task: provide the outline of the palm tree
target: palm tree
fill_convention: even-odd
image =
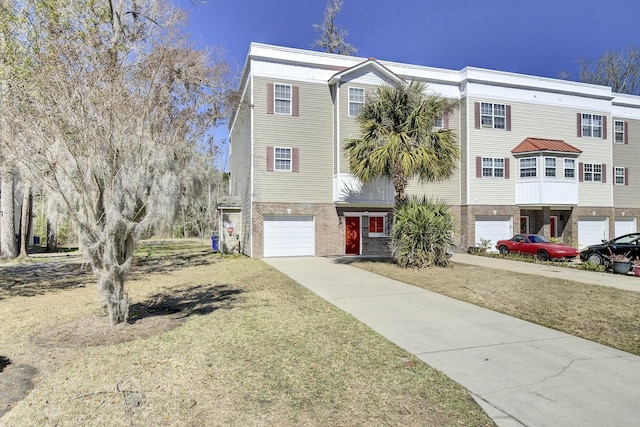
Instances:
[[[459,151],[454,133],[448,129],[435,128],[436,121],[451,111],[454,106],[451,102],[434,93],[426,94],[426,85],[420,82],[412,82],[408,84],[400,83],[393,86],[387,84],[377,87],[373,95],[368,97],[357,118],[362,134],[361,138],[348,140],[345,146],[345,151],[348,157],[351,172],[364,182],[381,177],[388,177],[394,185],[396,206],[406,199],[405,190],[409,180],[414,177],[428,181],[439,181],[449,178],[455,170]]]
[[[444,201],[432,198],[411,196],[407,198],[405,202],[396,206],[394,212],[395,220],[391,232],[391,251],[398,265],[407,268],[420,268],[434,265],[443,267],[448,265],[453,247],[452,237],[455,224],[455,216],[449,211],[449,207]]]

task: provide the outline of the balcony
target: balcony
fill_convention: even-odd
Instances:
[[[385,178],[380,178],[370,182],[364,183],[351,174],[339,174],[334,177],[334,203],[393,206],[394,200],[395,192],[393,186],[389,180]]]
[[[544,179],[522,180],[516,181],[516,205],[578,205],[578,185],[577,181],[571,181],[556,179]]]

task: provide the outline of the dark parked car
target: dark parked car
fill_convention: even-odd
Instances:
[[[612,240],[599,244],[591,245],[583,249],[580,253],[580,259],[584,262],[588,261],[596,264],[603,265],[608,264],[608,256],[612,254],[628,254],[629,259],[635,259],[636,257],[640,257],[640,233],[633,233],[617,237]]]
[[[496,245],[496,249],[498,249],[501,254],[506,255],[510,253],[516,253],[534,256],[543,261],[547,261],[551,259],[565,259],[574,258],[579,255],[578,250],[574,247],[551,242],[544,236],[533,234],[518,234],[508,240],[499,240]]]

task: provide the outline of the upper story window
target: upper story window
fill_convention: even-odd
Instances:
[[[482,177],[496,177],[503,178],[505,174],[505,163],[504,158],[494,158],[482,157]]]
[[[583,166],[583,180],[587,182],[603,182],[602,175],[602,164],[595,164],[585,163]]]
[[[274,169],[278,171],[292,171],[292,149],[288,147],[275,147],[274,152]]]
[[[475,129],[485,128],[498,129],[502,129],[507,131],[511,131],[511,106],[507,104],[502,104],[483,102],[474,102],[474,124]]]
[[[564,159],[564,177],[567,178],[575,178],[575,159]]]
[[[537,158],[521,158],[520,161],[520,178],[529,177],[537,177]]]
[[[550,157],[546,157],[545,160],[545,177],[556,177],[556,158]]]
[[[603,138],[603,116],[601,115],[583,113],[581,116],[581,136],[584,137]]]
[[[369,216],[369,237],[381,237],[385,235],[385,216]]]
[[[349,87],[349,116],[353,117],[358,115],[360,109],[364,103],[365,97],[364,88],[359,88]]]
[[[625,125],[624,121],[620,121],[616,120],[615,122],[614,120],[614,142],[620,144],[624,144],[625,142]]]
[[[506,106],[503,104],[495,104],[482,102],[481,105],[481,126],[485,128],[506,129]]]
[[[444,126],[444,119],[443,121],[444,116],[442,115],[441,115],[437,118],[436,119],[434,125],[434,127],[439,128],[443,128]]]
[[[625,168],[620,168],[616,167],[615,170],[614,174],[615,182],[616,185],[625,185],[626,183],[626,178],[625,180],[626,173]]]
[[[282,114],[291,115],[291,93],[292,95],[291,85],[285,84],[274,84],[274,112],[277,114]]]

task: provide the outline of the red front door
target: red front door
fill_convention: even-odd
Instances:
[[[551,216],[550,219],[550,237],[553,238],[557,237],[556,227],[557,217],[555,216]]]
[[[348,255],[359,255],[360,251],[360,217],[346,217],[346,227],[345,231],[346,239],[345,253]]]

